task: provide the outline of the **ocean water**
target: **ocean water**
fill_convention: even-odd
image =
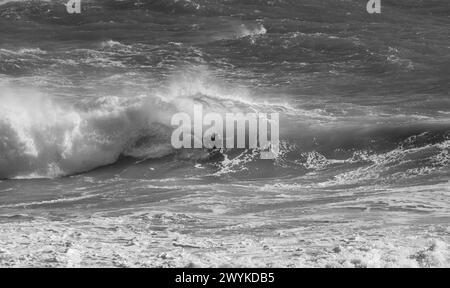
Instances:
[[[82,0],[82,14],[67,14],[63,1],[0,1],[0,266],[127,266],[176,267],[185,266],[306,267],[448,267],[450,262],[450,94],[450,3],[446,0],[382,0],[382,14],[367,14],[366,1],[298,0],[152,0]],[[172,114],[191,111],[194,104],[202,104],[206,112],[280,113],[281,151],[275,160],[260,160],[258,150],[227,150],[216,158],[201,150],[174,150],[170,144]]]

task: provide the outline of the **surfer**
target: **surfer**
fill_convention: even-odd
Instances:
[[[220,155],[222,154],[223,150],[222,148],[217,148],[217,147],[215,144],[212,148],[208,148],[207,150],[209,155],[213,157],[213,156]],[[211,141],[215,143],[216,139],[219,136],[216,136],[216,133],[213,133],[211,136]]]

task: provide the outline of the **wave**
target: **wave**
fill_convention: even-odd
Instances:
[[[261,24],[255,25],[252,26],[254,27],[249,27],[248,25],[242,24],[239,28],[239,32],[238,37],[252,37],[260,35],[263,35],[267,33],[267,29]]]
[[[175,77],[165,90],[135,97],[106,97],[81,99],[75,106],[60,99],[53,99],[33,90],[3,89],[0,94],[0,178],[49,178],[86,172],[99,167],[115,163],[122,156],[144,159],[159,158],[177,153],[170,144],[172,129],[170,125],[171,115],[179,111],[192,113],[194,103],[203,104],[206,111],[221,113],[229,111],[242,112],[257,111],[272,112],[285,110],[286,114],[302,114],[301,110],[275,103],[260,102],[240,90],[227,91],[201,77],[184,77]],[[259,160],[258,151],[224,151],[223,159],[217,157],[217,171],[209,176],[237,175],[252,177],[259,173],[271,177],[273,173],[301,175],[317,171],[332,178],[322,185],[356,184],[371,181],[387,181],[386,177],[402,179],[442,172],[450,165],[449,151],[450,127],[446,124],[415,124],[408,127],[394,126],[353,129],[344,129],[338,124],[336,130],[320,128],[320,126],[302,127],[294,123],[296,129],[283,129],[281,152],[272,164],[281,168],[276,171],[267,166],[267,161]],[[168,161],[191,160],[197,161],[205,157],[200,150],[198,154],[187,153]],[[289,121],[282,124],[290,126]]]
[[[139,146],[148,147],[155,143],[152,149],[146,149],[144,157],[159,157],[166,153],[170,153],[170,149],[165,148],[161,143],[168,145],[170,137],[167,125],[170,121],[167,116],[176,108],[156,97],[138,97],[131,99],[112,97],[105,97],[85,100],[76,107],[60,100],[47,97],[36,91],[23,89],[8,89],[4,87],[0,93],[0,178],[27,177],[54,177],[82,172],[113,163],[122,155],[136,155],[143,152],[138,152]]]
[[[327,130],[324,137],[324,132],[317,128],[310,134],[301,128],[297,128],[297,134],[305,133],[302,138],[293,138],[291,134],[283,136],[280,145],[280,152],[277,158],[270,164],[260,159],[258,151],[245,151],[238,154],[232,151],[225,151],[225,159],[217,165],[217,171],[211,176],[228,176],[246,179],[288,177],[288,179],[301,179],[302,187],[339,187],[393,184],[402,184],[421,183],[425,180],[430,181],[448,178],[450,163],[450,129],[449,125],[438,124],[421,125],[417,124],[407,128],[403,127],[403,132],[397,134],[392,134],[393,128],[374,128],[364,132],[344,131],[331,132]],[[314,185],[306,185],[314,178]],[[294,187],[299,187],[295,182]]]
[[[29,73],[35,70],[37,70],[40,65],[45,65],[48,61],[42,57],[48,53],[38,48],[22,48],[15,51],[6,49],[0,49],[0,73],[10,75],[19,75]]]
[[[197,71],[195,76],[180,72],[180,76],[174,76],[165,89],[134,97],[119,97],[111,96],[95,98],[81,98],[74,104],[68,104],[67,99],[53,98],[32,89],[9,88],[5,83],[0,92],[0,179],[15,178],[49,178],[85,172],[99,167],[115,163],[121,156],[125,156],[143,159],[158,158],[169,155],[174,152],[170,143],[172,129],[170,125],[172,114],[181,111],[192,114],[194,103],[202,103],[206,113],[212,111],[224,113],[230,109],[236,112],[263,109],[268,104],[254,102],[240,90],[226,91]]]

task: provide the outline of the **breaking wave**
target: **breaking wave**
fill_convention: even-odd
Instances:
[[[0,95],[1,102],[0,131],[0,178],[8,178],[21,176],[38,177],[53,177],[88,171],[97,167],[114,163],[120,155],[127,153],[127,149],[133,150],[138,140],[145,136],[147,142],[158,141],[165,136],[164,118],[160,112],[164,108],[164,104],[147,98],[135,103],[113,97],[106,97],[98,99],[89,103],[90,109],[77,109],[45,97],[30,91],[13,91],[3,90]],[[150,153],[146,157],[157,156],[162,156],[158,150]]]
[[[30,89],[4,88],[0,93],[0,175],[0,179],[11,178],[50,178],[84,172],[103,166],[115,163],[121,156],[125,156],[143,159],[160,158],[174,153],[170,141],[173,129],[170,125],[172,114],[181,111],[192,114],[194,103],[201,103],[206,111],[224,112],[228,109],[235,111],[245,111],[263,109],[264,103],[253,102],[241,91],[228,92],[202,78],[202,76],[189,77],[185,76],[175,77],[165,90],[153,94],[133,97],[117,97],[113,96],[92,98],[83,98],[75,105],[61,99],[49,97],[38,91]]]
[[[3,89],[0,96],[0,178],[28,178],[55,177],[84,172],[103,166],[115,163],[122,155],[141,159],[160,158],[175,153],[170,143],[172,128],[170,124],[171,115],[179,111],[191,113],[193,103],[200,103],[213,112],[261,110],[280,110],[279,104],[258,103],[243,93],[227,94],[214,85],[207,86],[199,79],[197,83],[192,79],[178,80],[165,93],[127,98],[112,97],[89,98],[76,105],[69,104],[60,99],[53,99],[31,90]],[[301,132],[297,129],[293,135],[284,135],[279,156],[273,164],[280,166],[279,171],[301,175],[312,171],[331,172],[330,179],[321,184],[325,186],[376,183],[396,179],[408,180],[412,177],[428,175],[446,168],[450,162],[448,151],[450,138],[450,128],[445,125],[431,124],[414,126],[403,130],[403,136],[391,132],[392,128],[374,129],[363,132],[347,131],[324,132],[315,127],[313,132],[304,130],[302,139],[294,138]],[[251,174],[254,170],[250,167],[264,167],[256,151],[242,151],[237,154],[232,151],[224,151],[224,160],[218,163],[220,169],[212,176],[218,176],[245,171]]]

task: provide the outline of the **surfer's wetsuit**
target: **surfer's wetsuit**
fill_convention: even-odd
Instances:
[[[218,152],[221,153],[222,149],[220,148],[218,148],[214,145],[213,147],[208,149],[208,151],[210,154],[214,154]],[[216,139],[216,134],[213,134],[211,137],[211,141],[215,141]]]

